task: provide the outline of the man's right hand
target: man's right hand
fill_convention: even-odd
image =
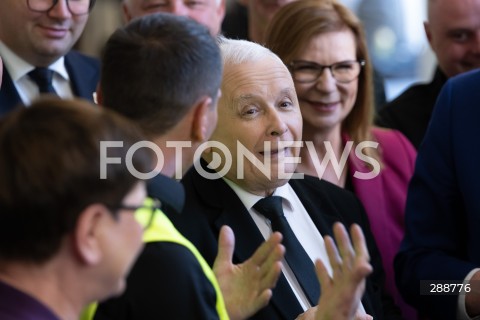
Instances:
[[[223,226],[220,231],[218,254],[214,263],[213,270],[216,276],[223,294],[227,310],[229,315],[232,320],[237,320],[249,318],[267,305],[272,295],[272,289],[275,285],[281,273],[282,260],[284,256],[285,249],[281,243],[282,239],[282,235],[277,232],[273,233],[268,240],[263,243],[255,252],[250,259],[241,264],[236,265],[232,263],[235,241],[233,231],[227,226]]]

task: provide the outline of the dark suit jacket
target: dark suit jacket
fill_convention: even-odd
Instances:
[[[428,126],[435,103],[439,93],[447,78],[437,67],[434,77],[431,82],[427,84],[417,84],[410,87],[399,96],[381,108],[374,122],[380,126],[397,130],[403,133],[417,149],[422,141]]]
[[[92,101],[93,99],[92,94],[95,92],[97,84],[99,80],[100,68],[98,60],[81,54],[75,51],[72,51],[65,56],[65,66],[70,77],[72,89],[74,95]],[[12,110],[22,102],[18,93],[6,68],[4,68],[3,71],[2,86],[0,92],[0,117],[6,114]]]
[[[177,228],[197,247],[211,266],[217,253],[217,239],[222,225],[229,225],[235,233],[236,241],[234,256],[235,263],[239,263],[248,259],[264,240],[253,220],[236,194],[222,179],[208,180],[200,176],[194,167],[186,175],[182,181],[185,187],[186,201],[183,212],[172,219]],[[368,313],[373,315],[375,319],[390,319],[389,314],[398,314],[398,310],[393,304],[391,299],[386,298],[387,309],[382,309],[381,290],[383,275],[380,258],[368,226],[368,220],[362,206],[353,194],[331,184],[312,177],[307,177],[303,180],[292,180],[290,183],[322,235],[332,235],[332,226],[335,221],[343,221],[347,226],[354,222],[359,223],[365,231],[372,259],[372,264],[376,270],[367,283],[367,293],[362,301]],[[273,297],[268,306],[251,318],[268,320],[281,319],[289,320],[294,319],[303,312],[293,292],[282,274],[273,293]]]
[[[445,85],[440,94],[424,141],[419,150],[414,174],[408,191],[406,211],[406,233],[399,252],[395,260],[396,281],[399,289],[406,300],[432,319],[455,319],[458,295],[438,296],[420,294],[420,280],[453,280],[462,281],[473,268],[480,267],[480,177],[478,173],[480,154],[480,127],[478,123],[480,118],[479,97],[480,71],[473,71],[451,79]]]
[[[130,273],[127,279],[127,289],[121,296],[110,299],[100,304],[95,314],[95,320],[188,319],[218,319],[216,308],[216,294],[212,285],[205,276],[198,261],[189,249],[176,243],[158,241],[147,243]],[[184,200],[184,191],[182,185],[167,177],[159,175],[148,181],[147,187],[149,196],[153,198],[158,198],[162,203],[162,210],[170,216],[178,215],[182,209]]]

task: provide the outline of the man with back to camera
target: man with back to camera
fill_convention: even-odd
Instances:
[[[424,22],[425,33],[431,47],[437,59],[438,65],[430,83],[413,85],[405,91],[398,97],[380,109],[376,121],[378,125],[398,130],[404,134],[418,150],[427,129],[436,100],[442,87],[448,78],[476,68],[480,67],[480,25],[478,21],[480,14],[480,0],[460,0],[456,1],[444,0],[428,0],[428,21]]]
[[[99,76],[99,66],[97,60],[83,55],[71,49],[80,36],[85,26],[90,10],[94,7],[95,0],[5,0],[0,2],[0,54],[3,58],[4,67],[3,88],[0,94],[0,118],[21,103],[27,105],[40,94],[48,93],[57,95],[63,98],[70,98],[76,96],[91,100],[96,88]]]
[[[240,265],[232,265],[230,254],[234,245],[234,238],[230,228],[223,228],[216,265],[211,269],[198,252],[174,227],[168,219],[180,214],[183,204],[183,187],[168,177],[181,177],[183,172],[191,166],[197,147],[209,137],[216,123],[216,108],[222,72],[220,52],[215,40],[206,27],[190,19],[169,14],[152,14],[135,20],[115,32],[107,42],[102,60],[102,73],[98,94],[99,102],[136,122],[143,130],[148,138],[164,155],[163,165],[156,169],[162,173],[150,179],[147,186],[149,196],[159,199],[165,204],[152,228],[147,231],[144,238],[146,245],[127,280],[127,290],[123,295],[100,304],[95,315],[95,319],[152,319],[157,318],[180,319],[245,319],[267,304],[280,271],[280,261],[284,248],[280,245],[281,237],[278,233],[261,245],[248,261]],[[176,142],[190,147],[176,148]]]

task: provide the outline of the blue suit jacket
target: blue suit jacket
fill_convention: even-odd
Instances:
[[[207,262],[212,266],[217,253],[218,244],[217,240],[221,226],[228,225],[233,229],[236,239],[235,244],[234,263],[243,262],[252,256],[264,239],[242,202],[231,188],[227,185],[223,179],[209,180],[202,177],[193,167],[185,176],[181,183],[185,186],[186,199],[185,206],[181,215],[177,215],[170,217],[177,229],[194,244],[204,257]],[[289,182],[322,235],[332,235],[332,226],[335,221],[341,221],[347,226],[356,221],[364,230],[370,252],[372,265],[375,270],[367,282],[366,292],[362,301],[367,313],[373,315],[375,319],[400,319],[398,308],[393,304],[393,300],[380,289],[383,285],[383,271],[379,254],[370,231],[367,217],[361,204],[353,194],[317,178],[307,176],[302,180],[293,180]],[[273,291],[273,296],[268,306],[261,310],[250,319],[255,320],[289,320],[294,319],[303,311],[285,277],[282,275]],[[204,170],[208,170],[203,162]]]
[[[421,295],[419,286],[421,280],[463,280],[471,269],[480,266],[480,176],[478,172],[480,155],[480,127],[478,123],[480,116],[480,71],[474,71],[451,79],[446,83],[439,96],[427,134],[419,150],[414,174],[408,191],[406,213],[406,234],[395,262],[396,280],[399,288],[406,301],[414,305],[423,313],[434,319],[455,319],[458,296],[443,296]]]
[[[65,66],[70,77],[72,88],[74,95],[91,101],[93,100],[92,93],[95,92],[97,84],[99,80],[100,68],[98,60],[81,54],[75,51],[72,51],[65,56]],[[0,92],[0,117],[11,111],[22,102],[20,97],[7,70],[4,68],[2,84]]]

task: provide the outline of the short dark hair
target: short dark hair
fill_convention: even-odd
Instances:
[[[126,26],[117,30],[108,40],[104,49],[102,63],[101,87],[104,105],[115,110],[140,124],[148,135],[162,135],[177,124],[202,96],[210,96],[215,103],[221,82],[222,69],[220,52],[218,46],[206,27],[188,18],[164,13],[157,13],[136,19]]]
[[[41,263],[52,257],[58,250],[65,235],[74,230],[79,214],[88,206],[95,203],[102,203],[108,207],[118,205],[138,181],[127,169],[125,158],[127,150],[135,143],[144,139],[141,130],[134,124],[111,111],[99,108],[80,100],[63,100],[50,98],[36,101],[28,108],[21,108],[0,120],[0,260]],[[110,157],[122,157],[122,163],[107,165],[106,179],[100,179],[100,141],[123,141],[123,147],[108,149]],[[143,148],[136,151],[132,157],[135,168],[143,172],[151,170],[153,156],[148,149]]]

